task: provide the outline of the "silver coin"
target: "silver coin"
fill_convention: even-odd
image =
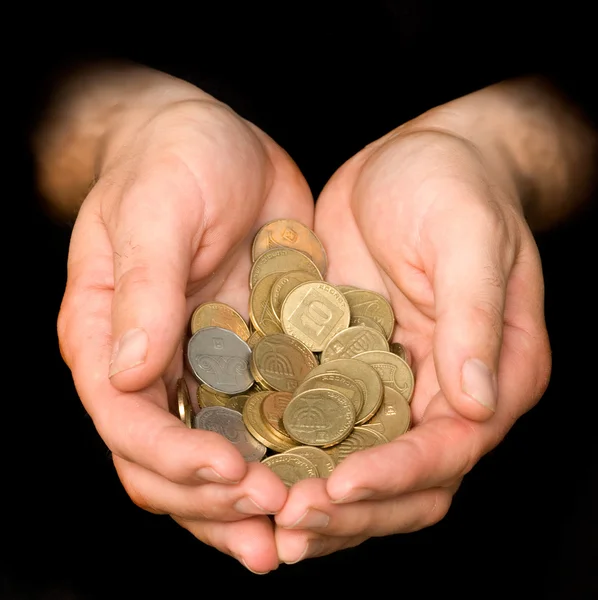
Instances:
[[[231,331],[218,327],[206,327],[198,330],[188,341],[187,358],[192,371],[199,381],[222,393],[230,395],[239,394],[247,390],[255,383],[249,367],[251,349],[240,337]]]
[[[194,424],[196,429],[211,431],[218,433],[233,443],[238,450],[247,462],[251,462],[260,461],[266,453],[266,447],[255,439],[248,431],[243,421],[242,415],[238,412],[229,408],[216,406],[203,408],[195,417]]]

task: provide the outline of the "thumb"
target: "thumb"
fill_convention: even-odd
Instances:
[[[504,221],[490,210],[462,212],[455,208],[450,213],[437,220],[439,226],[431,228],[430,243],[432,250],[433,279],[436,319],[434,338],[434,356],[437,375],[440,386],[451,405],[464,417],[478,421],[486,420],[493,415],[497,404],[497,372],[502,343],[506,286],[516,252]]]
[[[113,385],[122,391],[134,391],[144,388],[160,377],[172,361],[184,335],[187,314],[186,289],[192,257],[195,224],[201,223],[199,199],[190,199],[184,185],[173,185],[172,174],[155,172],[140,178],[126,191],[108,225],[108,231],[114,251],[114,294],[112,304],[112,352],[109,373]]]

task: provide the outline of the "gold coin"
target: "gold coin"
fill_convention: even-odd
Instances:
[[[283,330],[288,334],[298,339],[314,352],[321,352],[336,333],[348,327],[350,320],[350,309],[346,297],[334,287],[324,282],[307,282],[295,287],[288,295],[284,301],[281,311],[281,319]]]
[[[338,285],[334,286],[340,291],[344,293],[351,291],[359,290],[359,288],[353,286],[347,285]]]
[[[411,401],[413,395],[414,385],[414,378],[412,370],[406,362],[398,356],[390,352],[376,351],[371,351],[356,355],[355,360],[361,361],[373,367],[378,373],[384,385],[395,390],[403,396],[407,402]]]
[[[382,405],[374,417],[363,426],[364,428],[373,429],[382,434],[390,441],[407,432],[411,424],[411,413],[409,404],[404,397],[392,388],[384,387],[384,397]]]
[[[308,378],[316,377],[322,374],[331,374],[336,373],[341,374],[353,380],[357,384],[361,391],[363,398],[363,406],[356,418],[356,424],[359,425],[369,420],[375,415],[382,403],[383,399],[383,384],[376,370],[362,361],[358,361],[354,359],[337,359],[318,366],[310,372]]]
[[[218,406],[227,407],[227,402],[230,397],[226,395],[213,390],[207,385],[203,384],[197,387],[197,400],[200,408],[204,408],[214,406]]]
[[[309,478],[317,478],[319,474],[316,466],[307,459],[302,456],[288,454],[279,454],[262,460],[262,463],[269,467],[283,482],[285,486],[290,487],[299,481]]]
[[[248,346],[252,349],[253,349],[255,345],[258,341],[264,337],[263,335],[256,331],[253,331],[247,341]]]
[[[286,409],[283,416],[284,428],[292,439],[304,445],[324,447],[328,447],[339,443],[349,435],[355,424],[355,411],[350,400],[338,391],[327,389],[314,389],[305,391],[293,397]]]
[[[250,273],[250,288],[253,288],[259,280],[272,273],[277,273],[281,275],[291,271],[302,271],[310,273],[315,280],[322,280],[322,276],[317,267],[310,257],[297,250],[286,248],[275,248],[260,255],[254,263]]]
[[[358,315],[352,315],[350,321],[350,327],[363,326],[376,330],[383,334],[386,338],[385,330],[372,318],[364,316]]]
[[[389,442],[382,434],[372,429],[367,429],[363,426],[359,426],[354,428],[350,435],[341,443],[326,450],[336,465],[340,464],[346,457],[355,452],[367,449]]]
[[[353,404],[356,415],[359,415],[363,407],[364,397],[360,387],[356,381],[347,376],[340,373],[322,373],[314,376],[308,375],[306,379],[299,385],[295,391],[294,396],[304,391],[312,389],[331,389],[339,392],[349,399]]]
[[[253,437],[268,448],[277,452],[283,452],[297,445],[290,437],[286,436],[276,435],[266,427],[261,414],[261,404],[270,392],[261,392],[251,395],[248,399],[243,410],[243,420],[247,429]]]
[[[381,326],[385,333],[387,340],[390,339],[394,330],[395,322],[394,312],[389,302],[381,294],[367,290],[353,290],[345,293],[344,295],[348,302],[350,307],[351,315],[368,317],[373,319]]]
[[[274,433],[284,436],[288,436],[283,424],[283,417],[284,411],[292,399],[292,394],[288,392],[271,392],[266,396],[261,405],[261,413],[266,427],[274,431]]]
[[[245,405],[249,397],[249,394],[241,394],[227,398],[225,406],[238,412],[242,413]]]
[[[302,457],[307,459],[316,466],[320,478],[328,478],[334,469],[335,465],[331,457],[324,451],[317,447],[309,446],[298,446],[287,451],[283,454],[291,454]]]
[[[267,223],[259,230],[254,239],[252,249],[252,261],[256,261],[266,251],[279,247],[286,247],[301,251],[308,255],[316,265],[323,276],[327,272],[327,256],[322,244],[313,231],[298,221],[287,219],[281,219]]]
[[[247,341],[250,335],[249,329],[246,322],[240,314],[231,307],[225,304],[218,302],[207,302],[198,306],[194,311],[191,318],[191,331],[193,335],[200,329],[208,327],[220,327],[231,331],[239,336],[243,341]]]
[[[192,427],[193,413],[189,390],[186,382],[184,378],[180,378],[177,382],[177,395],[178,411],[180,419],[186,426],[190,428]]]
[[[280,276],[278,273],[272,273],[264,277],[257,282],[251,291],[249,302],[249,314],[251,322],[258,333],[264,336],[278,333],[282,333],[282,329],[277,318],[272,311],[270,303],[270,296],[273,285]]]
[[[410,364],[410,358],[406,348],[402,344],[397,342],[392,342],[389,347],[389,351],[395,354],[405,361],[408,364]]]
[[[299,384],[312,369],[319,365],[312,352],[299,341],[287,334],[276,334],[264,337],[254,346],[250,363],[252,373],[259,384],[272,390],[293,392]]]
[[[283,302],[292,289],[298,285],[305,282],[314,281],[313,275],[307,272],[299,271],[294,271],[289,273],[279,276],[274,285],[272,286],[270,298],[270,306],[278,322],[280,322],[280,316]]]
[[[345,359],[352,358],[358,354],[368,351],[376,350],[389,351],[389,344],[384,335],[378,330],[362,326],[350,327],[337,333],[329,342],[322,352],[320,359],[320,364],[336,359]]]

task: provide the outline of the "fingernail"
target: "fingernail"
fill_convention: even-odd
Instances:
[[[339,504],[359,501],[367,499],[373,496],[374,492],[370,490],[363,488],[355,488],[341,498],[336,500],[331,500],[331,502],[335,504]]]
[[[261,572],[256,571],[248,567],[248,566],[244,559],[239,559],[239,562],[248,570],[252,573],[258,575],[264,575],[269,573],[269,571]]]
[[[465,362],[462,371],[462,391],[490,410],[495,411],[497,402],[497,387],[495,377],[484,363],[477,359],[470,359]]]
[[[203,467],[196,472],[196,476],[200,479],[212,482],[220,483],[235,484],[240,482],[234,481],[225,478],[218,473],[211,467]]]
[[[291,524],[286,526],[281,524],[281,527],[292,529],[295,528],[323,528],[328,525],[330,518],[328,515],[323,512],[316,509],[308,509],[298,520]]]
[[[110,365],[109,377],[126,370],[130,369],[143,363],[146,357],[148,346],[148,336],[144,329],[136,328],[126,332],[117,343],[114,349]]]
[[[303,560],[314,557],[320,554],[323,549],[323,541],[320,539],[313,539],[308,541],[303,551],[300,556],[296,559],[291,561],[284,561],[285,563],[290,565],[295,564]]]
[[[233,508],[238,512],[242,514],[251,515],[261,515],[268,514],[269,511],[267,511],[249,497],[243,497],[234,504]]]

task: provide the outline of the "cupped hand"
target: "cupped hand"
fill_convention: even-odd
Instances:
[[[208,98],[181,102],[163,108],[148,118],[129,115],[126,135],[114,135],[102,160],[99,179],[82,205],[73,230],[68,261],[68,279],[58,324],[61,351],[72,372],[77,392],[111,453],[120,478],[133,502],[152,512],[169,514],[196,537],[239,559],[252,571],[265,572],[278,566],[272,522],[267,516],[281,509],[288,495],[283,483],[263,464],[246,464],[234,446],[216,433],[189,429],[169,411],[169,400],[175,393],[176,381],[183,373],[183,341],[191,312],[202,301],[217,300],[231,305],[247,318],[250,243],[260,226],[273,218],[293,218],[313,227],[313,200],[307,184],[293,162],[270,138],[220,103]]]
[[[415,530],[434,524],[445,515],[461,479],[483,455],[498,444],[517,419],[539,400],[548,382],[551,362],[543,308],[543,280],[538,250],[524,218],[518,195],[505,171],[466,140],[447,132],[408,124],[366,148],[343,166],[329,181],[317,203],[315,230],[329,253],[329,281],[381,292],[393,305],[397,323],[394,338],[409,349],[416,381],[412,405],[413,430],[387,444],[351,455],[327,479],[305,480],[292,487],[286,505],[276,516],[276,539],[280,560],[289,563],[353,546],[368,538]]]

